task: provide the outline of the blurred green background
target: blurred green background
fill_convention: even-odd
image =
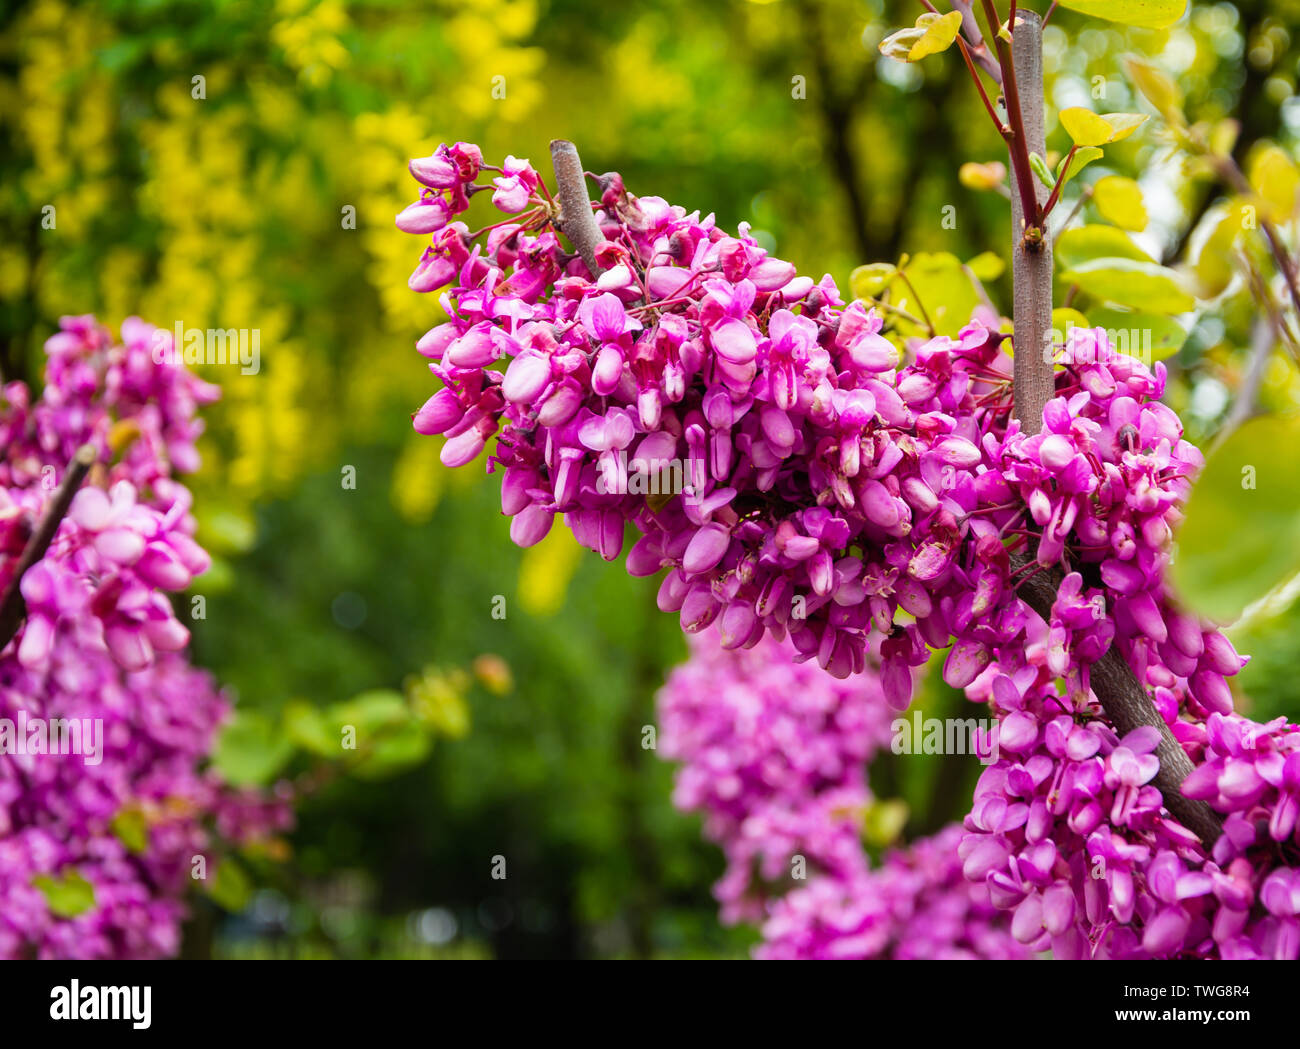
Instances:
[[[916,67],[883,60],[875,45],[921,9],[896,0],[612,4],[581,0],[174,2],[36,2],[5,5],[0,60],[0,367],[6,377],[39,378],[43,344],[62,314],[95,312],[111,326],[136,313],[157,324],[261,330],[262,370],[207,369],[225,396],[211,412],[196,489],[204,543],[219,559],[197,586],[207,617],[193,624],[195,658],[225,682],[254,723],[279,733],[288,710],[322,709],[379,688],[432,702],[430,739],[377,775],[314,776],[309,756],[297,752],[274,770],[312,783],[284,856],[254,867],[254,891],[227,910],[200,900],[185,943],[188,956],[740,956],[756,933],[719,927],[709,889],[722,859],[669,803],[671,770],[641,745],[665,671],[686,652],[675,619],[654,609],[655,581],[633,580],[576,547],[561,529],[527,553],[512,547],[493,484],[476,464],[453,475],[438,464],[438,440],[414,436],[408,417],[436,387],[412,344],[439,316],[436,302],[405,287],[420,250],[391,220],[416,195],[404,163],[448,140],[478,141],[487,157],[530,156],[544,172],[549,138],[573,138],[590,171],[621,170],[629,190],[716,213],[723,227],[749,222],[762,243],[815,276],[830,271],[845,289],[854,266],[927,251],[1006,253],[1007,201],[959,183],[959,165],[1005,158],[954,51]],[[1142,51],[1175,76],[1196,119],[1240,121],[1235,154],[1243,165],[1270,140],[1294,155],[1299,129],[1300,0],[1193,4],[1189,18],[1170,32],[1125,31],[1058,10],[1044,40],[1051,105],[1091,105],[1097,76],[1105,79],[1107,110],[1137,109],[1118,56]],[[1242,375],[1255,307],[1244,284],[1200,307],[1195,328],[1171,367],[1170,399],[1198,440],[1213,434]],[[1135,135],[1088,171],[1145,178],[1151,221],[1140,242],[1159,259],[1177,260],[1217,191],[1193,172],[1153,164],[1154,140]],[[1276,600],[1235,635],[1256,660],[1242,678],[1245,708],[1257,716],[1300,707],[1292,602]],[[959,816],[970,793],[932,760],[873,768],[874,785],[911,802],[910,836]],[[1275,408],[1297,402],[1297,370],[1279,355],[1265,377],[1260,401]],[[996,305],[1009,311],[1007,276],[988,286]],[[932,684],[925,705],[962,702]],[[492,879],[493,857],[506,856],[508,878]]]

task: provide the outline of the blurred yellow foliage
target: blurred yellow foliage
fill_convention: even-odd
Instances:
[[[563,605],[568,586],[577,568],[584,549],[576,541],[571,532],[557,521],[548,534],[541,542],[525,551],[521,562],[518,586],[518,597],[521,607],[531,615],[548,616],[558,612]]]

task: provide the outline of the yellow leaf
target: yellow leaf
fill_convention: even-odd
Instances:
[[[1287,153],[1272,144],[1253,153],[1249,168],[1249,183],[1265,204],[1270,218],[1283,222],[1287,220],[1295,213],[1300,192],[1300,172]]]
[[[1097,147],[1085,146],[1077,149],[1070,160],[1067,168],[1064,161],[1058,166],[1056,178],[1063,187],[1091,162],[1103,156],[1103,150]]]
[[[1005,270],[1005,261],[993,251],[986,251],[974,257],[967,262],[967,267],[978,280],[985,283],[997,280]]]
[[[1146,115],[1127,113],[1112,113],[1104,115],[1102,119],[1111,127],[1112,134],[1109,142],[1118,142],[1128,137],[1148,119]]]
[[[1060,0],[1060,6],[1087,15],[1123,24],[1147,28],[1168,28],[1182,17],[1187,5],[1187,0]]]
[[[896,275],[897,269],[894,265],[886,263],[872,263],[855,268],[850,275],[850,288],[855,298],[864,299],[874,299],[882,293]]]
[[[1168,74],[1153,65],[1134,57],[1125,59],[1125,68],[1136,87],[1166,121],[1172,124],[1182,125],[1187,122],[1182,110],[1183,96],[1181,88]]]
[[[1146,227],[1148,219],[1140,188],[1134,180],[1121,176],[1108,176],[1101,179],[1095,184],[1093,201],[1102,217],[1120,228],[1133,231],[1141,231]]]
[[[994,190],[1005,181],[1007,173],[1006,166],[1000,162],[994,161],[987,163],[981,163],[969,162],[962,164],[959,170],[959,180],[964,187],[977,190]]]
[[[909,808],[905,801],[898,799],[873,799],[862,811],[862,833],[868,844],[878,847],[886,847],[895,842],[902,831],[909,817]]]
[[[935,12],[922,14],[917,20],[914,27],[900,30],[886,37],[879,45],[880,52],[888,57],[907,62],[916,62],[930,55],[946,50],[951,46],[960,30],[962,19],[960,12],[955,11],[942,16]]]
[[[953,11],[934,20],[929,24],[921,38],[909,50],[908,60],[914,62],[933,54],[947,50],[954,42],[962,24],[962,14],[958,11]]]
[[[1109,141],[1112,132],[1108,123],[1100,116],[1083,107],[1069,107],[1060,112],[1060,122],[1077,146],[1100,146]]]
[[[1232,118],[1224,118],[1214,124],[1209,137],[1209,149],[1215,156],[1226,157],[1231,155],[1240,133],[1240,123]]]
[[[1193,234],[1189,247],[1188,256],[1197,259],[1191,269],[1196,281],[1198,296],[1204,299],[1214,298],[1223,292],[1232,281],[1234,270],[1231,263],[1233,243],[1241,230],[1241,224],[1236,206],[1216,205],[1210,209]]]
[[[1083,147],[1096,147],[1123,140],[1133,133],[1147,118],[1141,114],[1117,113],[1098,115],[1083,107],[1069,107],[1060,113],[1061,123],[1076,145]]]

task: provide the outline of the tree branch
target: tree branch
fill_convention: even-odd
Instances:
[[[1160,765],[1153,783],[1161,793],[1165,806],[1176,820],[1199,837],[1207,851],[1222,833],[1222,824],[1218,816],[1206,802],[1185,798],[1180,792],[1181,783],[1193,769],[1191,761],[1173,735],[1164,719],[1155,709],[1133,671],[1116,646],[1112,646],[1103,656],[1089,667],[1090,687],[1101,703],[1107,717],[1120,737],[1141,726],[1152,726],[1161,733],[1156,752]],[[1052,608],[1064,574],[1058,566],[1038,571],[1029,570],[1028,576],[1017,588],[1018,595],[1043,619],[1050,622]],[[1034,564],[1033,559],[1025,554],[1012,554],[1011,561],[1013,572]]]
[[[1048,339],[1051,327],[1053,259],[1051,239],[1045,236],[1035,244],[1025,238],[1024,231],[1035,219],[1025,211],[1026,194],[1040,208],[1048,191],[1027,169],[1023,174],[1018,168],[1013,175],[1030,183],[1012,195],[1015,368],[1013,372],[1014,414],[1027,434],[1040,431],[1044,406],[1054,395],[1054,374]],[[1041,26],[1037,14],[1025,10],[1013,32],[1014,76],[1006,86],[1008,99],[1015,93],[1021,113],[1022,147],[1046,155],[1041,38]]]
[[[556,176],[561,212],[556,223],[583,259],[594,279],[602,270],[595,259],[595,250],[605,239],[593,215],[585,181],[584,171],[576,146],[569,140],[551,140],[550,147],[554,171]]]
[[[85,444],[78,449],[65,471],[64,477],[36,529],[26,544],[12,578],[0,600],[0,650],[7,646],[17,632],[26,614],[25,604],[20,591],[20,583],[26,572],[44,556],[70,506],[71,502],[97,457],[97,451],[93,445]]]
[[[1036,249],[1022,236],[1024,212],[1019,195],[1013,194],[1014,345],[1016,350],[1013,370],[1014,414],[1026,432],[1036,435],[1041,429],[1044,404],[1054,395],[1053,361],[1047,351],[1052,309],[1052,238],[1044,236]],[[1115,644],[1089,668],[1089,684],[1113,726],[1121,736],[1141,726],[1152,726],[1161,733],[1156,753],[1160,763],[1154,782],[1169,812],[1209,848],[1223,831],[1220,819],[1206,803],[1183,797],[1179,788],[1194,767]],[[1036,14],[1025,10],[1013,30],[1014,68],[1020,84],[1007,83],[1008,99],[1017,92],[1024,105],[1024,146],[1045,155],[1044,104],[1041,56],[1041,22]],[[1037,570],[1033,554],[1012,555],[1013,571],[1026,569],[1026,578],[1017,586],[1017,594],[1048,623],[1064,574],[1059,565]],[[1034,181],[1035,193],[1047,192]]]

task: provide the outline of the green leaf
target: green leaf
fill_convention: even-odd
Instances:
[[[135,805],[127,805],[122,807],[110,822],[110,830],[131,853],[140,854],[147,850],[149,838],[148,825],[142,809]]]
[[[1144,251],[1124,232],[1112,226],[1090,224],[1063,231],[1054,247],[1054,254],[1064,267],[1068,268],[1090,260],[1104,257],[1127,258],[1154,264],[1156,260]]]
[[[350,774],[360,779],[371,780],[382,779],[399,773],[417,765],[426,758],[432,747],[432,734],[414,721],[404,725],[391,728],[372,738],[365,744],[356,761],[349,769]]]
[[[850,276],[850,289],[856,299],[873,299],[879,297],[897,273],[897,267],[887,263],[871,263],[854,268]]]
[[[236,913],[243,910],[251,897],[252,887],[249,877],[241,866],[231,858],[227,857],[219,862],[209,878],[203,880],[203,891],[227,912]]]
[[[972,314],[981,301],[974,279],[957,256],[946,252],[931,253],[921,252],[908,261],[903,270],[916,294],[903,281],[895,279],[891,287],[891,297],[895,304],[919,317],[921,308],[916,299],[923,303],[938,334],[954,336],[969,322]]]
[[[1089,326],[1107,329],[1113,349],[1138,358],[1148,365],[1176,354],[1186,341],[1187,333],[1177,322],[1166,316],[1130,311],[1123,311],[1102,307],[1088,309]]]
[[[413,716],[405,697],[401,693],[391,690],[371,690],[355,696],[346,702],[333,705],[325,713],[333,728],[339,729],[346,724],[356,727],[359,744],[367,737],[383,730],[409,723]]]
[[[1049,189],[1053,188],[1055,184],[1055,179],[1044,158],[1036,153],[1031,153],[1029,157],[1030,167],[1039,180]]]
[[[1101,117],[1111,128],[1111,136],[1106,144],[1122,141],[1132,135],[1148,118],[1145,114],[1123,113],[1108,113]]]
[[[1089,16],[1127,25],[1149,28],[1165,28],[1171,26],[1181,18],[1186,7],[1187,0],[1060,0],[1060,6]]]
[[[1060,279],[1067,284],[1075,284],[1093,298],[1162,314],[1175,314],[1191,311],[1195,306],[1195,300],[1182,286],[1177,275],[1172,270],[1153,264],[1125,258],[1100,258],[1081,263],[1062,273]]]
[[[293,752],[293,744],[265,714],[250,710],[237,710],[233,718],[222,728],[213,752],[213,765],[226,781],[237,786],[263,785],[270,781],[288,761]]]
[[[1068,307],[1060,307],[1054,309],[1052,313],[1052,327],[1063,335],[1067,334],[1071,327],[1080,328],[1088,328],[1092,327],[1086,316],[1078,310]]]
[[[31,883],[43,894],[50,912],[59,918],[71,919],[88,912],[97,905],[93,886],[74,868],[69,868],[61,878],[42,874],[34,877]]]
[[[863,836],[868,845],[881,848],[891,845],[898,839],[909,817],[909,807],[903,799],[874,799],[866,807],[863,813]]]
[[[986,283],[997,280],[1005,271],[1006,265],[1004,260],[998,255],[991,251],[986,251],[967,261],[966,266],[975,277],[982,282]]]
[[[1295,212],[1300,201],[1300,171],[1287,153],[1278,147],[1270,144],[1252,154],[1248,172],[1249,183],[1254,191],[1263,201],[1267,215],[1276,222],[1286,223]]]
[[[1177,549],[1171,575],[1177,591],[1191,609],[1220,623],[1236,619],[1245,607],[1300,571],[1300,509],[1294,479],[1300,471],[1300,417],[1265,416],[1244,422],[1211,456],[1194,486],[1186,510],[1186,520],[1176,535]]]
[[[332,730],[324,715],[312,704],[302,700],[295,700],[286,705],[282,714],[282,725],[286,737],[296,745],[309,752],[325,758],[336,759],[341,756],[341,735]]]
[[[1085,146],[1074,151],[1072,156],[1068,154],[1058,165],[1056,175],[1057,179],[1063,187],[1091,162],[1104,156],[1103,150],[1097,147]],[[1068,160],[1069,167],[1065,168]]]
[[[1222,293],[1232,281],[1234,274],[1232,247],[1243,226],[1235,201],[1233,205],[1215,205],[1210,208],[1192,236],[1188,254],[1196,260],[1192,267],[1198,295],[1205,299],[1212,299]]]
[[[1148,219],[1140,188],[1134,180],[1123,176],[1105,176],[1093,186],[1093,203],[1104,219],[1123,229],[1138,231],[1145,229]]]
[[[250,514],[241,510],[219,508],[205,513],[201,512],[197,515],[199,524],[198,537],[205,547],[217,553],[228,554],[246,553],[256,542],[256,525]]]
[[[1138,58],[1130,57],[1125,60],[1125,68],[1138,90],[1169,124],[1185,125],[1186,119],[1182,111],[1183,93],[1177,83],[1165,72]]]
[[[330,707],[325,713],[334,741],[331,752],[350,762],[349,773],[363,779],[377,779],[386,777],[416,765],[426,757],[432,745],[432,732],[415,715],[402,693],[386,690],[374,690],[357,695],[347,702]],[[356,751],[341,751],[342,728],[348,724],[356,729]]]

